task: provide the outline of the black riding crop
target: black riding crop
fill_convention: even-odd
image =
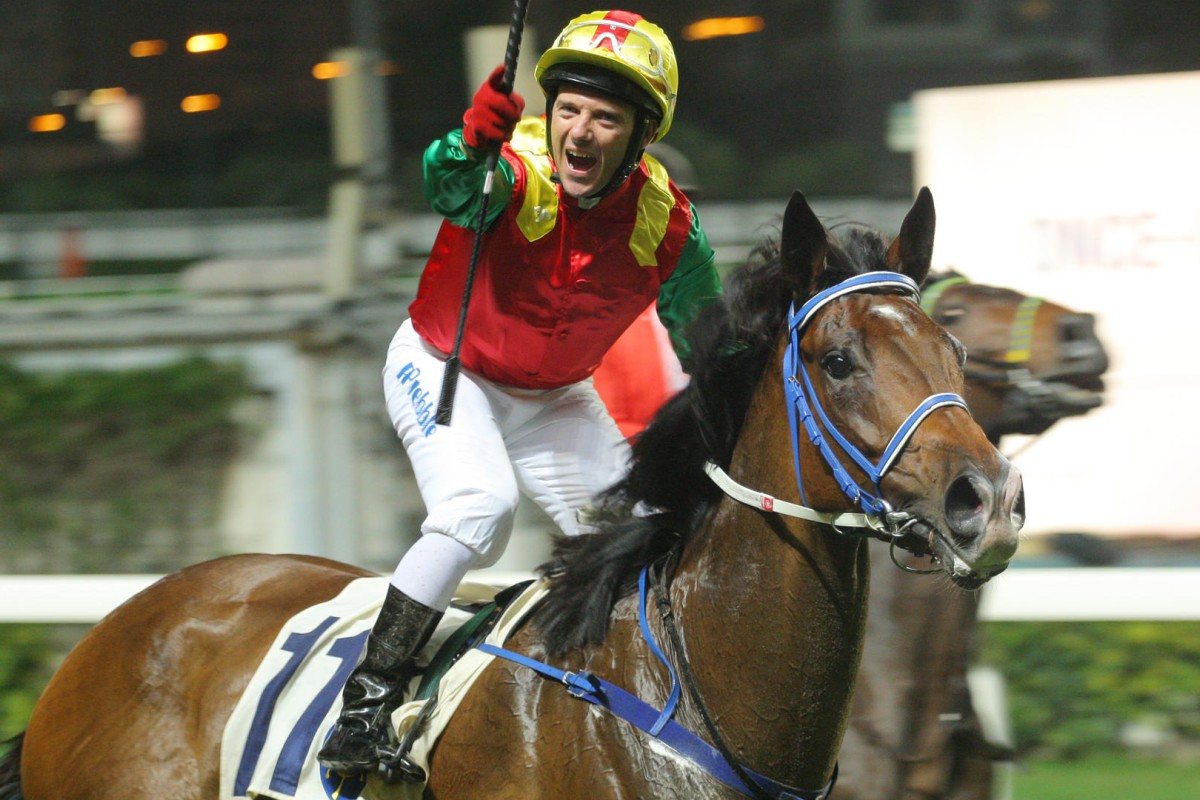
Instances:
[[[434,422],[439,425],[450,425],[460,365],[460,351],[466,324],[470,300],[494,177],[499,157],[499,148],[494,148],[489,152],[486,163],[486,173],[481,195],[480,208],[464,288],[453,349],[446,360],[440,396]],[[516,66],[522,37],[528,0],[514,0],[513,15],[510,24],[504,61],[504,74],[501,88],[504,93],[511,93],[515,79]]]

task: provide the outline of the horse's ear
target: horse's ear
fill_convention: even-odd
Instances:
[[[900,233],[889,247],[886,258],[886,263],[889,269],[905,274],[920,285],[925,281],[931,265],[936,217],[932,195],[928,187],[921,187],[915,202],[901,225]]]
[[[798,293],[811,293],[815,289],[824,267],[828,245],[826,230],[811,208],[802,192],[796,190],[792,194],[784,215],[780,243],[780,256],[785,275]]]

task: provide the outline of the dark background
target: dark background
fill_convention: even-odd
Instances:
[[[463,33],[475,25],[506,25],[512,12],[508,0],[286,0],[200,0],[185,4],[155,0],[41,0],[35,4],[4,0],[0,45],[0,211],[259,205],[321,207],[329,181],[329,88],[310,71],[336,47],[358,44],[376,47],[389,66],[386,81],[395,204],[419,208],[417,161],[424,145],[459,122],[468,93],[463,66]],[[1200,4],[1175,0],[658,0],[627,5],[663,27],[675,43],[682,75],[677,123],[667,140],[694,161],[707,197],[767,197],[800,186],[811,194],[899,197],[911,194],[911,158],[887,147],[888,117],[917,90],[934,87],[1200,69]],[[119,86],[141,97],[145,111],[144,141],[136,153],[122,153],[97,140],[95,126],[52,104],[57,92]],[[528,17],[539,52],[571,17],[594,9],[593,2],[531,2]],[[760,15],[766,28],[751,35],[701,41],[684,40],[684,26],[702,17]],[[182,49],[188,34],[226,32],[230,45],[218,52],[194,55]],[[184,114],[179,98],[198,91],[221,94],[221,108],[208,114]],[[68,127],[55,133],[29,133],[29,118],[57,110],[69,115]],[[128,45],[143,38],[167,40],[168,50],[155,58],[130,58]],[[521,58],[535,59],[538,52],[527,48]]]

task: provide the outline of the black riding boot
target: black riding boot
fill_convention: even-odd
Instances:
[[[366,644],[363,657],[348,679],[343,691],[343,706],[332,732],[316,758],[322,766],[340,773],[374,772],[380,765],[382,750],[387,751],[391,746],[390,715],[403,701],[404,689],[414,673],[413,659],[428,641],[443,615],[409,597],[390,584],[385,600]],[[420,767],[402,764],[392,765],[392,771],[401,779],[424,780]]]

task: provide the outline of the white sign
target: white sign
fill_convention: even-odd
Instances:
[[[956,268],[976,282],[1006,286],[1097,315],[1098,332],[1112,356],[1105,405],[1083,417],[1060,422],[1016,459],[1026,479],[1030,532],[1200,533],[1200,482],[1191,466],[1200,455],[1200,352],[1200,107],[1200,73],[1168,74],[933,90],[914,96],[916,183],[932,189],[938,213],[935,266]],[[1006,439],[1005,450],[1020,447]]]

